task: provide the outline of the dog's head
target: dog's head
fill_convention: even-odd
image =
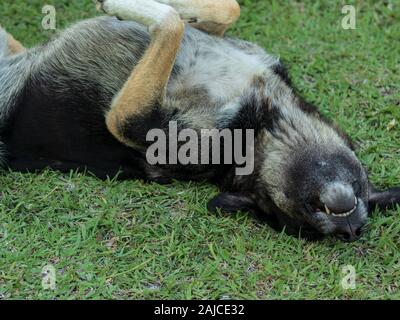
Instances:
[[[267,219],[277,228],[285,228],[286,232],[312,238],[328,235],[332,235],[346,242],[353,241],[359,238],[367,221],[368,211],[378,206],[383,209],[400,202],[400,189],[394,189],[384,192],[377,192],[370,187],[366,171],[356,156],[348,139],[342,132],[318,115],[308,115],[295,111],[276,117],[273,125],[263,131],[259,137],[256,147],[256,170],[252,176],[233,178],[237,186],[233,189],[236,193],[222,193],[210,202],[210,209],[220,208],[225,211],[250,210]]]
[[[274,168],[273,159],[274,155],[266,156],[260,171],[260,190],[266,192],[275,207],[273,211],[280,216],[281,224],[288,224],[294,233],[297,228],[303,228],[305,232],[327,235],[333,235],[344,241],[352,241],[358,239],[367,220],[369,206],[368,202],[369,196],[369,185],[367,175],[363,167],[351,149],[345,146],[318,144],[312,144],[300,148],[292,149],[290,157],[285,161],[279,160],[279,172]],[[258,207],[267,212],[269,208],[264,204],[262,193],[259,193],[256,200]]]

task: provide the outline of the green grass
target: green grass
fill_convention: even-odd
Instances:
[[[218,190],[207,184],[181,183],[165,186],[137,182],[100,181],[90,176],[73,173],[68,175],[48,171],[41,174],[24,174],[4,172],[0,177],[0,298],[57,299],[92,299],[115,298],[130,299],[175,298],[311,299],[400,298],[400,209],[383,214],[375,213],[370,220],[365,236],[356,243],[346,244],[330,239],[314,243],[279,234],[243,213],[231,216],[216,216],[206,211],[206,203]],[[357,30],[341,29],[341,9],[344,2],[327,0],[307,1],[244,1],[242,19],[229,33],[259,43],[269,51],[280,56],[289,64],[295,84],[309,100],[320,106],[323,113],[336,120],[358,143],[360,157],[369,170],[373,181],[383,187],[400,184],[400,45],[400,3],[394,0],[378,1],[347,1],[357,6]],[[43,0],[3,0],[0,5],[1,23],[27,46],[32,46],[49,38],[54,32],[41,30]],[[58,28],[96,14],[90,1],[49,1],[56,3]],[[341,288],[342,266],[353,265],[357,271],[356,290],[345,290]],[[55,291],[42,289],[42,267],[50,264],[57,270],[57,287]]]

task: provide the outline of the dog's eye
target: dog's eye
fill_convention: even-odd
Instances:
[[[360,185],[359,181],[355,181],[352,185],[354,192],[356,196],[360,195],[361,191],[361,183]]]

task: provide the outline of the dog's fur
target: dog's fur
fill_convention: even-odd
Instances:
[[[366,172],[356,157],[350,139],[313,107],[302,100],[291,87],[287,73],[281,62],[256,45],[245,41],[223,37],[224,32],[239,16],[239,8],[235,0],[99,0],[99,7],[114,17],[103,17],[79,22],[45,45],[27,51],[15,40],[0,29],[0,114],[1,140],[5,147],[0,159],[13,170],[32,171],[49,167],[63,171],[86,169],[101,178],[118,175],[121,179],[138,178],[166,183],[172,179],[207,180],[219,184],[225,191],[209,203],[210,210],[221,208],[227,211],[248,210],[258,213],[275,226],[297,235],[301,228],[304,235],[334,234],[344,240],[356,240],[367,218],[368,208],[394,206],[400,202],[400,189],[377,192],[369,186]],[[255,172],[249,176],[235,176],[234,165],[175,165],[151,166],[146,161],[146,133],[153,128],[168,130],[168,121],[177,121],[179,129],[254,129],[256,133],[255,156]],[[346,212],[355,197],[356,203],[355,212],[345,217],[330,214],[332,207],[336,213]],[[184,27],[184,21],[193,25]]]

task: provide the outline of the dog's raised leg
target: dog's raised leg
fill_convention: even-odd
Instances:
[[[106,115],[106,122],[108,129],[120,142],[132,147],[142,146],[144,142],[131,131],[132,125],[138,119],[144,119],[153,112],[157,107],[162,105],[166,94],[166,87],[171,74],[184,32],[184,24],[176,10],[169,6],[152,0],[104,0],[99,3],[102,9],[109,14],[117,16],[122,19],[134,20],[148,26],[152,37],[151,44],[140,61],[136,66],[122,89],[114,99],[110,109]],[[141,132],[145,129],[138,123],[134,129]]]
[[[226,31],[231,25],[237,21],[240,15],[240,7],[236,0],[155,0],[158,2],[166,4],[171,6],[177,10],[183,20],[190,23],[194,27],[214,35],[223,36]]]

